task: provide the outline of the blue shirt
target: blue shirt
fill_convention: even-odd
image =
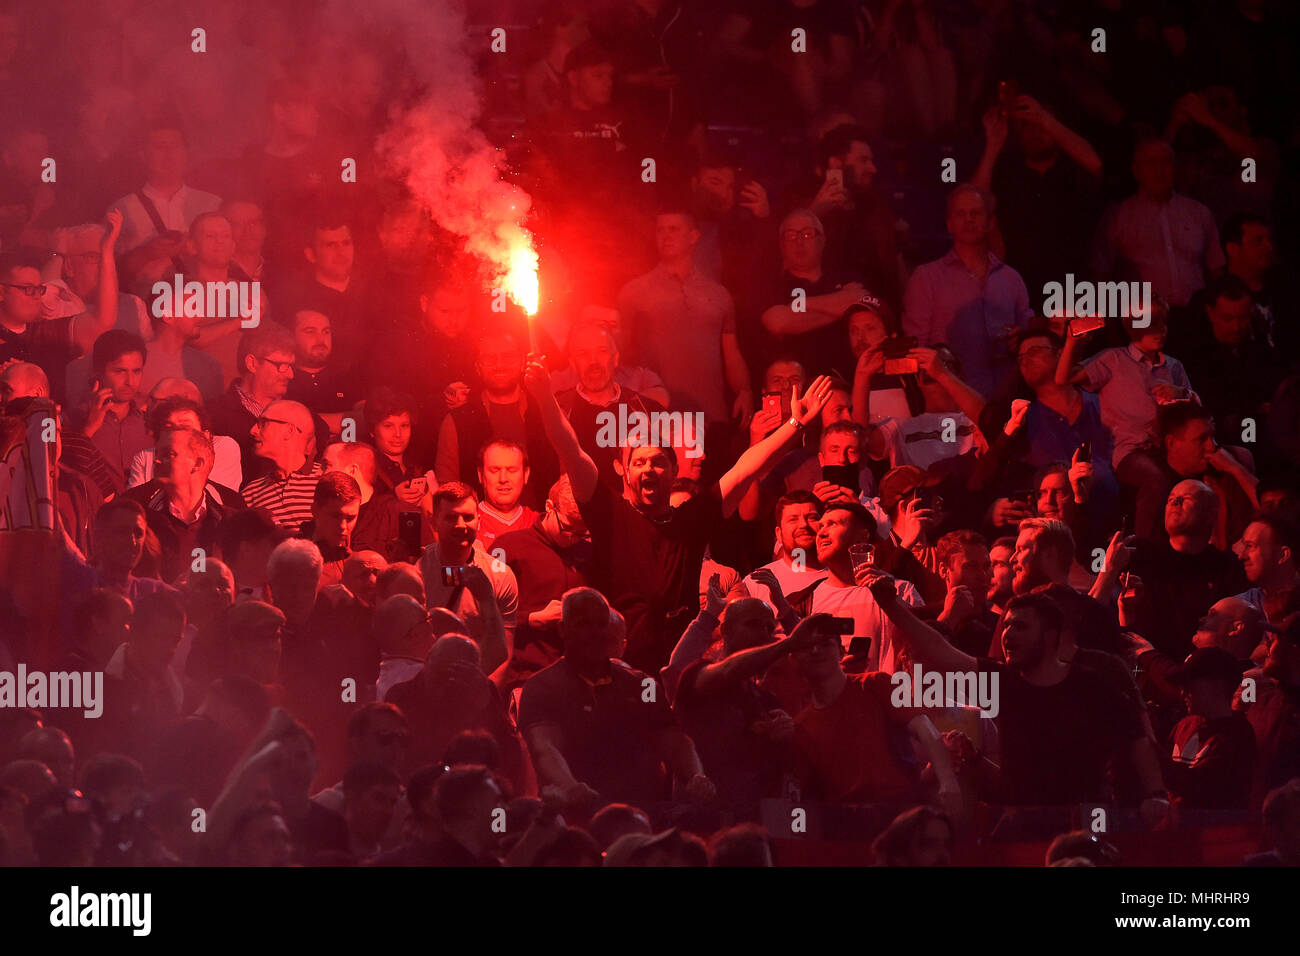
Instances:
[[[986,397],[1016,368],[1008,346],[1008,327],[1025,328],[1033,314],[1027,290],[1019,274],[992,253],[988,253],[989,269],[983,280],[969,270],[953,250],[940,259],[918,266],[909,280],[904,297],[903,327],[906,334],[915,337],[923,347],[946,342],[962,362],[962,379]]]
[[[1126,347],[1105,349],[1083,362],[1082,366],[1088,377],[1084,387],[1099,394],[1103,421],[1113,435],[1115,444],[1112,461],[1116,467],[1129,454],[1156,437],[1157,403],[1151,393],[1155,386],[1162,384],[1191,389],[1190,383],[1183,367],[1177,359],[1161,354],[1154,360],[1143,355],[1135,344]]]
[[[1083,408],[1073,424],[1038,400],[1032,403],[1026,417],[1026,432],[1030,447],[1027,462],[1037,469],[1056,462],[1069,463],[1084,440],[1090,442],[1094,476],[1092,481],[1090,499],[1101,510],[1117,499],[1118,485],[1111,464],[1113,445],[1112,435],[1102,420],[1100,402],[1096,395],[1081,390]]]

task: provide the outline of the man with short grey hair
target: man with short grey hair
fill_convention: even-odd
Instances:
[[[954,243],[951,250],[939,259],[918,266],[909,279],[904,296],[903,330],[925,348],[945,343],[962,359],[965,381],[987,398],[1016,368],[1008,346],[1012,332],[1027,326],[1033,314],[1029,293],[1019,273],[997,257],[990,249],[995,207],[992,197],[971,182],[958,185],[948,196],[946,214],[948,231]]]
[[[779,233],[782,272],[768,291],[767,306],[761,313],[762,325],[770,337],[769,346],[753,357],[764,366],[780,352],[792,352],[812,376],[829,372],[843,356],[848,344],[847,321],[843,314],[867,292],[859,281],[824,268],[826,236],[822,221],[809,209],[795,209],[782,220]]]
[[[155,453],[154,477],[148,482],[130,489],[125,494],[144,505],[147,524],[160,543],[159,572],[164,581],[173,581],[188,568],[196,567],[216,552],[218,529],[228,514],[243,509],[244,503],[237,493],[209,480],[214,460],[212,440],[202,432],[191,429],[170,429],[159,434]]]

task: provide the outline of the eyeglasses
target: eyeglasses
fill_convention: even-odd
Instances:
[[[286,425],[300,432],[304,430],[295,423],[285,420],[272,418],[265,416],[261,416],[256,421],[256,426],[260,428],[264,428],[266,424],[271,423]]]
[[[32,297],[36,297],[43,296],[48,288],[45,284],[34,285],[18,284],[5,282],[0,284],[7,287],[16,289],[25,294]]]
[[[809,228],[802,230],[786,230],[782,232],[782,238],[788,241],[804,240],[809,241],[818,237],[822,234],[814,229]]]
[[[256,356],[258,360],[273,366],[278,373],[283,374],[292,370],[293,366],[293,362],[276,362],[264,356]]]
[[[1054,352],[1055,348],[1051,346],[1035,346],[1027,349],[1019,353],[1016,357],[1018,361],[1022,361],[1040,352]]]

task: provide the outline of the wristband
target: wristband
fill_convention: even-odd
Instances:
[[[805,426],[798,418],[798,417],[792,414],[791,418],[785,423],[794,427],[797,431],[801,431]]]

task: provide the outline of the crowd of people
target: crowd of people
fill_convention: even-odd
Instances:
[[[205,49],[196,51],[187,11],[127,0],[87,8],[24,4],[0,15],[0,371],[7,469],[45,446],[55,473],[54,526],[0,529],[0,672],[102,675],[102,708],[0,701],[0,865],[753,866],[816,861],[815,845],[854,846],[859,864],[931,866],[998,859],[998,846],[1042,843],[1048,865],[1113,865],[1155,831],[1247,827],[1250,865],[1300,865],[1300,304],[1282,269],[1298,249],[1295,11],[1267,0],[1191,5],[1139,0],[764,0],[520,0],[471,6],[463,40],[483,77],[480,125],[500,147],[499,174],[530,194],[543,300],[535,318],[508,304],[421,185],[384,164],[389,125],[439,91],[380,17],[348,28],[336,5],[305,0],[204,4]],[[1050,302],[1051,285],[1099,290],[1089,304]]]

